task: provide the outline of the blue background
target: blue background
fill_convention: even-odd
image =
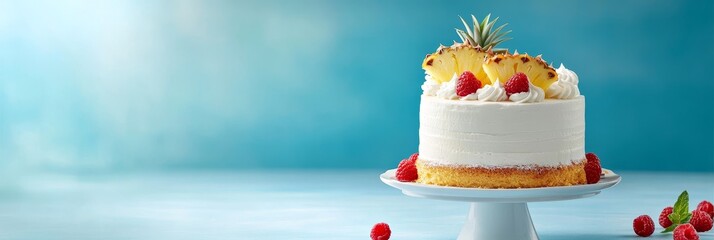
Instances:
[[[458,38],[453,29],[462,25],[457,17],[475,14],[480,18],[489,12],[509,23],[513,39],[501,46],[535,55],[541,54],[556,66],[562,62],[579,74],[581,91],[587,98],[586,150],[598,153],[607,167],[615,170],[714,171],[714,2],[710,1],[453,1],[260,1],[62,1],[0,2],[0,173],[27,171],[62,171],[95,172],[155,169],[389,168],[417,149],[419,95],[424,71],[419,67],[424,55]]]

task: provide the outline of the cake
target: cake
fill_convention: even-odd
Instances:
[[[557,70],[540,57],[494,47],[508,39],[504,26],[494,27],[497,18],[491,21],[490,14],[480,22],[472,15],[473,27],[461,19],[467,30],[456,29],[461,41],[449,46],[442,46],[424,59],[425,81],[422,85],[419,120],[419,138],[418,157],[415,163],[418,174],[418,183],[460,187],[496,188],[528,188],[586,184],[584,139],[585,129],[585,98],[580,94],[577,74],[561,65]]]

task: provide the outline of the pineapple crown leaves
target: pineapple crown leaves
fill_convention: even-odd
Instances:
[[[513,39],[504,37],[512,30],[504,31],[502,32],[503,28],[508,25],[508,23],[501,25],[494,29],[494,26],[500,17],[496,17],[493,21],[490,21],[491,14],[488,14],[480,23],[474,15],[471,15],[473,23],[473,30],[469,24],[461,17],[459,17],[464,25],[466,31],[459,29],[455,29],[463,43],[468,43],[474,46],[480,46],[485,49],[493,48],[501,43],[511,39]]]

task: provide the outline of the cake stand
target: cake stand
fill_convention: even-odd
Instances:
[[[596,195],[603,190],[614,186],[620,182],[621,177],[610,170],[603,169],[603,175],[598,183],[593,184],[569,186],[516,189],[492,189],[449,187],[423,184],[411,182],[398,182],[395,177],[395,168],[380,175],[380,179],[386,184],[401,190],[406,196],[443,200],[470,202],[471,204],[467,219],[457,239],[462,240],[491,240],[498,239],[537,240],[538,236],[532,222],[528,208],[527,203],[532,202],[567,200],[590,197]]]

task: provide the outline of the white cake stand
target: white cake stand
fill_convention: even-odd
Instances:
[[[405,195],[423,198],[454,201],[471,202],[471,207],[469,211],[467,220],[458,236],[457,240],[487,240],[502,239],[537,240],[538,236],[532,222],[526,202],[534,202],[567,200],[590,197],[598,194],[601,190],[609,188],[619,183],[622,177],[609,170],[603,168],[603,175],[600,181],[596,184],[556,187],[517,189],[491,189],[471,188],[449,187],[423,184],[411,182],[400,182],[395,179],[395,168],[380,175],[380,179],[386,184],[401,190]]]

